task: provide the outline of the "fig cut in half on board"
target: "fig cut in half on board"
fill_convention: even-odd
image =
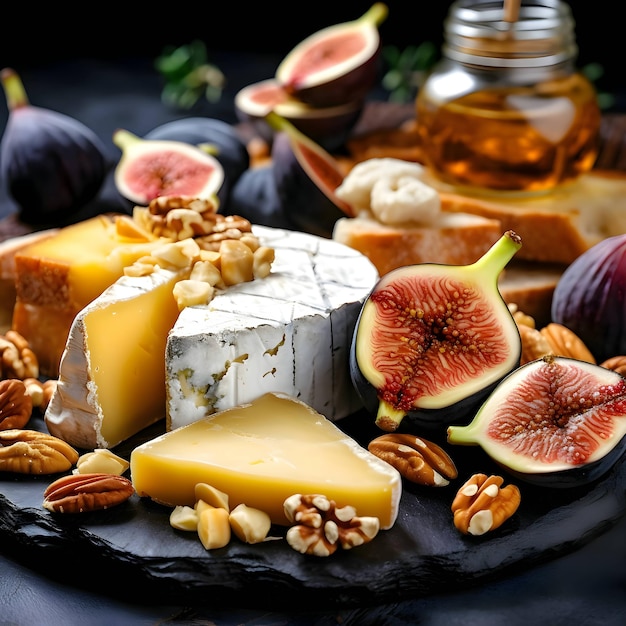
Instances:
[[[497,463],[513,475],[529,483],[549,487],[576,487],[590,483],[608,472],[626,450],[626,380],[618,373],[598,365],[566,357],[549,355],[525,364],[503,379],[487,399],[469,424],[462,426],[448,426],[448,443],[463,445],[478,445]]]
[[[352,340],[350,368],[353,383],[367,410],[376,415],[375,423],[384,431],[395,431],[407,415],[413,424],[435,429],[451,423],[467,422],[497,383],[520,364],[521,342],[517,325],[497,286],[498,276],[523,243],[514,231],[508,231],[474,264],[457,266],[429,263],[406,266],[393,270],[382,277],[363,304]]]
[[[322,107],[313,107],[294,98],[274,79],[267,79],[245,86],[235,95],[235,105],[236,113],[240,121],[252,123],[262,138],[272,133],[265,120],[265,116],[272,111],[286,119],[302,132],[320,144],[326,149],[335,150],[344,145],[363,110],[364,100],[358,100],[336,106]]]
[[[374,85],[378,76],[378,65],[381,49],[381,41],[378,27],[388,16],[388,7],[379,1],[358,19],[333,25],[318,31],[303,40],[285,56],[276,71],[275,76],[279,83],[294,97],[313,106],[333,106],[343,104],[364,98]]]
[[[179,141],[143,139],[124,129],[117,129],[113,136],[113,141],[123,152],[115,170],[115,184],[120,194],[134,203],[144,206],[157,197],[170,196],[187,196],[197,198],[217,198],[224,182],[224,169],[216,158],[201,148]]]
[[[292,123],[272,111],[265,118],[275,132],[272,148],[273,171],[280,200],[295,228],[311,234],[330,238],[336,221],[342,217],[354,217],[355,213],[351,205],[338,197],[335,192],[343,180],[344,175],[338,163],[328,151],[296,128]]]

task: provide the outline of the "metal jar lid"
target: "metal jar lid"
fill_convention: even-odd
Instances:
[[[444,24],[444,43],[441,50],[445,57],[460,63],[493,68],[538,68],[572,61],[578,53],[574,32],[575,24],[569,5],[559,0],[521,0],[517,17],[514,21],[506,19],[504,2],[491,0],[456,0],[451,6]]]

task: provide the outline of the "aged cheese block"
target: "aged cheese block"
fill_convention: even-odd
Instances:
[[[131,454],[130,467],[133,484],[138,494],[169,506],[182,505],[194,506],[195,500],[194,488],[197,483],[207,483],[229,495],[230,508],[242,503],[268,512],[273,523],[284,525],[288,523],[283,511],[284,500],[291,495],[320,493],[337,502],[339,506],[350,505],[355,507],[358,515],[379,517],[381,528],[390,528],[396,520],[402,487],[400,474],[390,465],[374,456],[322,415],[307,405],[284,394],[263,394],[249,403],[219,412],[160,436],[135,448]]]
[[[12,325],[13,311],[17,295],[15,284],[16,279],[15,260],[15,255],[25,247],[49,237],[56,233],[57,229],[50,229],[17,237],[0,242],[0,333],[6,332]]]
[[[123,274],[124,268],[156,245],[154,241],[139,243],[125,240],[118,235],[114,215],[101,215],[61,229],[52,236],[36,242],[19,250],[14,256],[16,300],[12,323],[14,329],[28,339],[38,357],[42,374],[57,377],[59,360],[65,345],[71,323],[77,313]]]
[[[459,265],[464,265],[472,263],[482,256],[503,234],[500,221],[469,214],[441,212],[433,224],[423,225],[413,224],[391,225],[384,224],[370,217],[341,218],[336,222],[333,233],[333,239],[359,251],[371,260],[381,275],[402,266],[426,262]]]
[[[255,226],[254,230],[263,244],[275,249],[275,257],[271,274],[263,280],[242,283],[217,294],[208,306],[186,308],[181,313],[168,338],[166,355],[167,419],[168,429],[176,428],[202,418],[208,413],[248,402],[266,392],[283,392],[298,398],[334,421],[355,411],[362,406],[349,380],[349,349],[354,328],[362,303],[378,280],[378,273],[372,263],[357,251],[331,240],[301,233]]]
[[[172,292],[176,282],[188,275],[189,270],[171,271],[159,269],[151,274],[140,277],[123,276],[80,312],[71,325],[67,345],[60,362],[58,384],[45,414],[45,421],[50,433],[79,448],[111,448],[153,423],[165,417],[164,359],[166,337],[178,314],[178,306]]]

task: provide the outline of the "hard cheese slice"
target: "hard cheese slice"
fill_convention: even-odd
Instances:
[[[61,359],[58,385],[44,415],[49,432],[78,447],[85,448],[111,448],[165,416],[164,354],[166,337],[178,314],[178,307],[173,294],[174,283],[188,275],[189,269],[176,272],[160,269],[147,276],[121,278],[78,314],[71,327],[67,346]]]
[[[396,520],[402,487],[400,474],[393,467],[372,454],[323,416],[307,405],[284,394],[268,393],[249,403],[219,412],[160,436],[135,448],[131,454],[130,466],[133,485],[139,495],[169,506],[196,504],[194,491],[196,483],[207,483],[229,495],[230,509],[241,503],[266,511],[274,524],[288,524],[283,511],[284,500],[295,493],[320,493],[337,502],[339,506],[352,505],[359,516],[378,516],[382,528],[390,528]]]
[[[287,393],[303,401],[333,421],[353,413],[362,406],[352,386],[349,371],[349,352],[352,335],[361,306],[378,279],[377,270],[365,256],[342,244],[308,234],[255,226],[254,230],[263,244],[276,250],[271,274],[266,278],[232,286],[217,295],[207,306],[189,307],[182,311],[168,338],[166,361],[167,410],[168,430],[194,422],[209,413],[246,403],[266,392]]]

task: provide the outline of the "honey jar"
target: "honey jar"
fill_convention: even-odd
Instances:
[[[444,24],[444,41],[441,58],[420,88],[416,101],[418,135],[426,163],[433,175],[443,183],[458,189],[483,193],[525,195],[544,193],[574,180],[592,168],[597,156],[601,115],[594,87],[575,66],[578,51],[574,31],[575,23],[569,6],[559,0],[518,0],[515,18],[505,15],[506,2],[489,0],[456,0],[451,6]]]

